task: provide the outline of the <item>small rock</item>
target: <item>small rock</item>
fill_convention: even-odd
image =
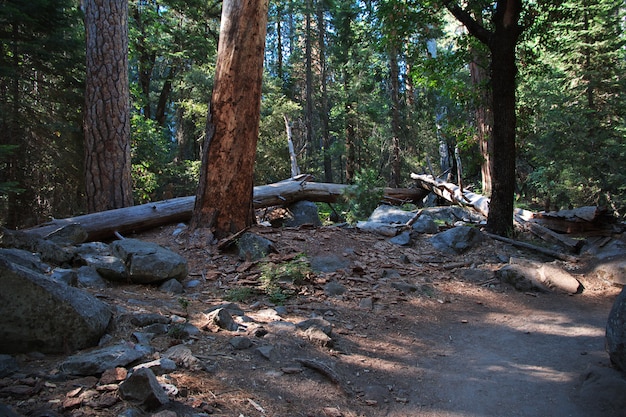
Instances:
[[[160,358],[149,362],[143,363],[132,368],[133,372],[143,368],[149,368],[156,375],[161,375],[173,372],[178,368],[174,360],[167,358]]]
[[[317,345],[324,347],[328,347],[332,345],[333,341],[331,337],[320,329],[315,327],[311,327],[304,331],[304,335],[312,342]]]
[[[237,243],[239,250],[239,258],[248,261],[253,261],[266,257],[273,249],[273,242],[267,239],[252,233],[246,232],[240,238]]]
[[[191,351],[187,346],[179,344],[171,347],[165,352],[163,353],[162,357],[165,358],[170,359],[175,362],[177,366],[192,370],[199,370],[203,369],[203,365],[199,359],[193,355]]]
[[[388,241],[399,246],[409,246],[411,243],[411,237],[410,232],[406,231],[405,231],[394,237],[393,237]]]
[[[184,291],[183,285],[177,280],[175,279],[169,279],[159,286],[159,288],[161,291],[173,294],[182,294]]]
[[[419,288],[418,287],[417,285],[411,283],[401,282],[391,282],[391,287],[400,291],[404,293],[410,293],[417,292]]]
[[[0,379],[10,375],[18,370],[19,368],[18,364],[14,357],[10,355],[0,354]]]
[[[324,288],[324,293],[329,296],[339,296],[343,294],[347,291],[346,287],[336,281],[331,281],[324,285],[323,290]]]
[[[234,331],[238,330],[239,326],[233,319],[229,312],[226,309],[220,308],[205,315],[209,323],[202,327],[209,327],[216,326],[219,328],[224,329],[230,331]]]
[[[359,303],[359,308],[367,310],[373,310],[373,298],[371,297],[368,297],[361,299]]]
[[[320,330],[327,335],[330,336],[332,332],[332,324],[326,320],[320,317],[313,317],[315,318],[308,319],[300,322],[296,324],[297,328],[303,331],[305,331],[311,328],[315,328]]]
[[[165,392],[157,380],[153,372],[147,368],[142,368],[133,373],[127,380],[120,384],[119,391],[121,397],[125,400],[134,403],[143,407],[147,410],[154,410],[170,402]]]
[[[50,276],[54,281],[61,282],[67,285],[74,287],[78,286],[78,275],[77,271],[73,269],[61,268],[55,268]]]
[[[253,344],[251,340],[247,337],[243,336],[237,336],[230,339],[229,343],[234,349],[238,350],[242,350],[250,348]]]
[[[263,357],[268,360],[271,360],[272,354],[274,350],[273,346],[269,345],[264,345],[266,346],[261,346],[256,349],[257,352]]]
[[[112,368],[105,370],[100,379],[99,382],[101,385],[105,385],[117,383],[121,381],[125,380],[128,374],[126,368],[120,367],[115,367],[117,368]]]

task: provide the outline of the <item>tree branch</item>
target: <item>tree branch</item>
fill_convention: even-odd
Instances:
[[[451,0],[444,0],[443,3],[450,13],[466,27],[471,35],[475,37],[481,42],[488,46],[489,46],[491,35],[492,37],[492,32],[486,29],[481,25],[471,16],[469,12],[463,9],[455,2]]]

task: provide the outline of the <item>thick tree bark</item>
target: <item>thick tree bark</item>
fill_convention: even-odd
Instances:
[[[218,239],[244,229],[255,222],[253,207],[253,172],[259,128],[261,89],[268,4],[268,0],[225,0],[223,4],[215,82],[207,128],[207,138],[204,145],[201,173],[192,222],[192,228],[210,228]]]
[[[127,2],[122,0],[86,0],[84,4],[86,37],[86,85],[84,122],[86,166],[86,185],[87,207],[89,212],[94,212],[129,206],[133,203],[132,193],[130,143],[130,102],[128,78],[128,15]]]
[[[490,213],[487,223],[487,228],[490,232],[500,235],[510,235],[513,230],[513,210],[515,179],[515,144],[516,114],[515,110],[516,98],[515,91],[516,87],[515,80],[517,72],[515,50],[518,39],[523,29],[518,23],[522,8],[522,0],[497,0],[492,21],[495,30],[489,31],[471,17],[470,13],[463,9],[457,4],[449,0],[444,3],[450,12],[467,27],[468,31],[490,49],[491,54],[490,73],[492,92],[493,114],[493,151],[491,168],[492,188]]]

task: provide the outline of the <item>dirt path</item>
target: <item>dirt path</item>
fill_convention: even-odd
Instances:
[[[215,253],[213,248],[173,239],[171,227],[137,237],[154,241],[181,253],[189,260],[190,280],[202,277],[201,285],[187,289],[182,296],[165,293],[151,287],[121,285],[97,291],[97,295],[126,314],[152,312],[167,316],[184,314],[191,324],[201,324],[208,308],[223,303],[229,290],[248,286],[256,291],[253,297],[238,303],[248,318],[242,322],[245,332],[203,331],[194,337],[179,341],[169,333],[153,338],[154,358],[174,344],[183,343],[208,366],[206,370],[177,369],[162,380],[178,388],[176,416],[293,417],[626,417],[626,380],[610,367],[604,344],[605,323],[619,289],[594,276],[578,275],[586,290],[576,296],[520,292],[498,282],[492,273],[510,256],[533,256],[498,242],[488,241],[466,255],[450,258],[433,250],[426,238],[409,248],[392,245],[383,237],[337,229],[259,231],[274,242],[280,255],[302,253],[311,258],[344,260],[344,268],[316,275],[281,306],[272,305],[258,290],[260,265],[242,263],[234,254]],[[0,381],[0,402],[11,406],[22,415],[85,417],[150,416],[154,413],[129,414],[129,404],[98,392],[97,378],[90,379],[91,398],[66,407],[68,397],[86,380],[60,376],[58,365],[65,357],[26,355],[20,358],[20,375]],[[332,346],[319,346],[295,330],[296,322],[320,316],[332,324]],[[108,343],[133,342],[134,327],[116,327]],[[25,396],[2,393],[3,389],[33,383],[40,390]],[[250,349],[234,349],[229,342],[235,335],[247,335],[253,340]],[[332,281],[344,287],[345,292],[333,296],[325,287]],[[261,325],[268,331],[263,337],[252,336],[251,328]],[[329,372],[307,366],[303,359],[327,366]],[[258,354],[261,347],[270,348],[271,354]],[[180,297],[185,298],[186,312],[181,311]],[[416,287],[402,291],[407,282]]]

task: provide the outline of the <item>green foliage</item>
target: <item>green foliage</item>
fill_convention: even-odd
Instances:
[[[291,177],[289,150],[284,117],[287,117],[292,127],[296,152],[302,148],[303,144],[299,128],[301,121],[301,107],[282,93],[276,79],[265,77],[261,107],[261,116],[257,149],[257,157],[255,165],[255,184],[265,184],[279,181]]]
[[[252,298],[255,293],[253,289],[249,287],[238,287],[236,288],[230,288],[226,293],[224,297],[225,301],[236,302],[244,302]]]
[[[355,176],[355,184],[346,189],[343,196],[348,206],[348,210],[346,214],[347,220],[352,223],[367,218],[380,203],[384,194],[384,182],[377,172],[371,169],[366,169],[359,172]]]
[[[593,0],[582,7],[575,1],[560,2],[545,10],[539,25],[521,48],[523,58],[528,65],[523,66],[519,94],[519,136],[520,160],[518,172],[520,177],[522,197],[528,201],[549,209],[556,209],[585,205],[608,205],[623,215],[626,209],[626,174],[623,169],[626,155],[626,144],[624,140],[624,118],[626,114],[626,103],[623,98],[626,82],[621,75],[626,69],[623,57],[625,40],[620,21],[623,10],[617,2],[610,0]]]
[[[308,261],[305,256],[300,256],[292,260],[279,264],[269,262],[262,265],[260,269],[261,273],[259,279],[262,289],[269,298],[272,303],[281,304],[287,299],[295,294],[298,287],[303,285],[313,274]]]
[[[0,168],[3,196],[0,202],[0,222],[10,227],[23,227],[48,220],[50,216],[63,217],[81,211],[81,201],[83,157],[81,130],[81,109],[84,103],[82,81],[84,77],[84,31],[79,10],[74,1],[68,0],[48,1],[44,0],[22,1],[2,1],[0,8],[0,124],[0,146],[4,147]]]

